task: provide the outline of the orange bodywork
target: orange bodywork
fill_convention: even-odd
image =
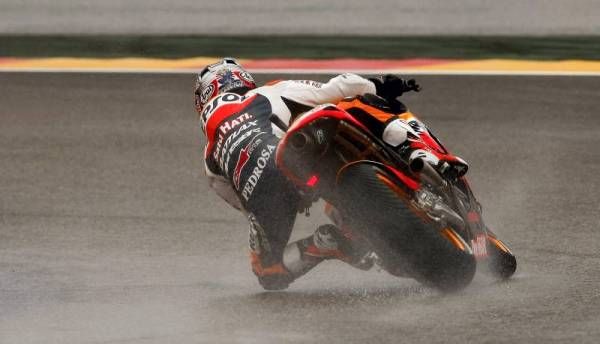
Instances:
[[[451,228],[445,228],[441,230],[441,234],[457,248],[461,250],[461,251],[465,251],[465,245],[464,243]]]
[[[498,239],[490,235],[487,235],[487,238],[489,242],[490,242],[501,250],[507,253],[512,254],[510,250]]]
[[[388,178],[384,175],[377,173],[376,175],[378,179],[388,186],[389,188],[401,197],[406,198],[407,196],[405,192],[394,182]]]
[[[352,108],[358,108],[363,110],[371,115],[378,120],[384,123],[389,120],[393,117],[397,117],[405,121],[408,121],[416,117],[410,112],[406,112],[399,114],[394,114],[386,112],[378,108],[366,104],[359,99],[355,98],[351,100],[345,100],[337,104],[338,107],[346,111]]]
[[[265,86],[271,86],[276,84],[284,80],[280,79],[275,79],[277,80],[273,80],[266,83]]]

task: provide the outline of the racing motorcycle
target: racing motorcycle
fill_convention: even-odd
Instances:
[[[419,120],[399,102],[392,107],[372,105],[382,101],[359,97],[352,100],[318,107],[301,115],[293,121],[278,145],[276,159],[277,166],[309,197],[324,199],[335,214],[334,222],[368,247],[381,267],[395,276],[413,278],[426,285],[445,291],[455,291],[466,287],[473,279],[478,266],[499,279],[508,279],[516,270],[516,258],[507,246],[482,221],[482,210],[465,177],[468,166],[463,160],[451,154]],[[404,145],[395,148],[385,143],[360,120],[366,114],[376,119],[394,113],[398,117],[406,135]]]

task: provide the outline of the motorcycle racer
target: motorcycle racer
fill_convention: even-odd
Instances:
[[[352,241],[349,234],[332,225],[324,225],[317,228],[314,234],[301,240],[288,244],[297,213],[307,207],[306,199],[301,193],[277,168],[274,160],[277,143],[284,133],[281,127],[285,127],[297,116],[321,104],[336,103],[347,97],[374,94],[393,99],[407,91],[420,89],[414,80],[406,81],[394,76],[387,76],[376,79],[367,79],[348,73],[337,76],[325,83],[307,80],[289,80],[273,82],[257,88],[253,78],[235,59],[225,58],[218,62],[207,66],[197,76],[195,87],[195,104],[207,142],[204,155],[206,172],[210,185],[220,197],[247,216],[250,224],[249,242],[252,269],[262,286],[269,290],[284,289],[295,279],[307,272],[323,260],[335,258],[345,261],[359,268],[369,268],[371,264],[363,259],[365,252]]]

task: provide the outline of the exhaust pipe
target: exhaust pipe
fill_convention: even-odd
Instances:
[[[426,182],[436,187],[441,186],[445,186],[446,184],[445,180],[441,176],[428,162],[423,159],[419,157],[414,158],[409,160],[409,167],[412,172],[418,173],[421,178]]]
[[[313,142],[312,138],[307,135],[306,133],[300,131],[295,133],[290,137],[289,142],[292,148],[297,151],[305,149],[307,145],[311,145]]]

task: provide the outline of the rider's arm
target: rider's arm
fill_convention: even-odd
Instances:
[[[369,93],[376,93],[376,89],[375,84],[371,81],[351,73],[346,73],[330,79],[327,83],[322,84],[314,81],[288,81],[282,92],[281,96],[292,101],[311,107],[328,103],[336,103],[340,101],[344,98]]]
[[[249,92],[249,94],[256,93],[260,94],[268,98],[272,107],[272,113],[280,119],[284,124],[288,125],[297,116],[319,105],[338,102],[345,98],[376,92],[376,88],[373,82],[354,74],[347,73],[335,77],[331,79],[326,83],[308,80],[290,80],[280,81],[261,87]],[[283,132],[278,128],[274,126],[275,133],[283,136]]]

